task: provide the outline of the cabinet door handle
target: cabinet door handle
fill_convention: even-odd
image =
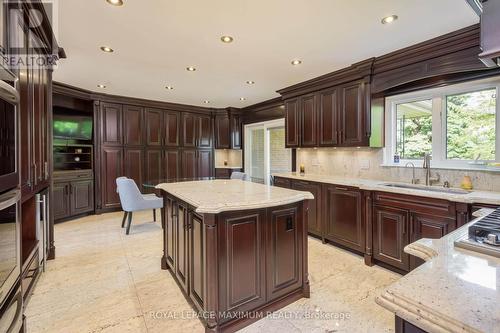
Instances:
[[[410,216],[409,225],[409,229],[410,235],[413,235],[414,233],[414,218],[412,213]]]
[[[69,192],[71,196],[73,193],[73,187],[70,183],[69,188]]]
[[[408,221],[404,220],[402,226],[402,234],[405,235],[406,235],[407,232],[406,227],[407,222]]]

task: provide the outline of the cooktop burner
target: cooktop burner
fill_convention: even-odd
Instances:
[[[461,238],[455,241],[455,246],[497,257],[500,257],[500,208],[488,214],[483,217],[479,218],[469,226],[468,234]]]

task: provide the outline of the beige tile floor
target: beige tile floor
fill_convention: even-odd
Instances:
[[[169,273],[160,269],[160,259],[162,252],[162,236],[160,224],[152,222],[152,212],[136,213],[130,236],[126,236],[121,228],[121,212],[86,217],[55,226],[56,260],[49,262],[45,272],[40,278],[26,312],[28,333],[45,332],[62,332],[66,333],[85,332],[204,332],[203,327],[197,319],[189,318],[172,319],[173,316],[189,316],[191,309]],[[311,298],[298,301],[281,310],[272,317],[265,318],[246,328],[240,332],[367,332],[393,332],[394,316],[374,303],[374,297],[387,285],[398,279],[400,276],[379,267],[366,267],[361,257],[309,238],[309,266],[311,286]]]

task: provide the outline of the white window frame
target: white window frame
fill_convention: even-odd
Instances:
[[[284,117],[279,119],[273,120],[256,123],[249,124],[244,126],[244,140],[245,144],[244,151],[245,156],[244,163],[245,170],[252,170],[252,153],[251,144],[252,130],[259,129],[264,129],[264,180],[265,184],[270,185],[270,140],[269,129],[276,128],[285,127],[285,121]],[[250,177],[252,172],[249,172]]]
[[[488,161],[481,159],[478,161],[491,162],[500,162],[500,79],[498,77],[490,79],[468,82],[445,87],[431,89],[414,92],[388,97],[386,98],[385,107],[387,111],[385,114],[385,131],[384,166],[399,166],[404,167],[407,163],[411,162],[420,168],[423,164],[423,159],[418,160],[408,159],[401,159],[399,163],[394,163],[394,156],[396,152],[396,121],[397,105],[399,104],[432,99],[432,166],[436,168],[465,169],[482,169],[486,166],[471,164],[471,160],[452,160],[446,158],[446,146],[447,142],[446,131],[446,96],[460,94],[482,90],[491,89],[496,89],[496,124],[495,128],[496,132],[495,137],[495,161]]]

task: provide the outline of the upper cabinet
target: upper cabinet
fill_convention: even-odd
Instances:
[[[180,145],[180,113],[175,111],[168,111],[157,109],[146,109],[146,144],[149,146],[161,146],[176,147]]]
[[[293,99],[287,100],[285,102],[285,125],[286,143],[286,147],[293,148],[300,147],[300,118],[299,101],[298,97]]]
[[[340,144],[343,146],[369,146],[370,128],[370,124],[368,123],[370,107],[370,95],[365,93],[365,84],[362,82],[355,82],[340,87],[340,97],[339,101],[340,119],[339,125],[340,135]]]
[[[285,101],[286,139],[286,145],[290,148],[298,147],[359,146],[368,146],[370,137],[370,98],[366,83],[362,81],[356,81],[336,87],[294,98]]]
[[[215,121],[215,149],[241,149],[241,135],[242,121],[241,116],[238,112],[231,110],[223,110],[216,114]]]
[[[285,108],[285,120],[286,144],[287,148],[310,147],[323,147],[342,146],[347,147],[370,146],[371,124],[371,92],[370,88],[374,59],[369,59],[346,68],[278,91],[284,100]]]
[[[142,107],[133,106],[127,105],[123,105],[123,115],[124,123],[123,121],[124,131],[124,145],[133,145],[138,146],[142,145],[144,140],[143,133],[143,115],[144,111]]]
[[[182,119],[183,143],[184,147],[197,148],[211,148],[212,146],[213,129],[212,116],[210,115],[206,115],[190,113],[182,113]]]
[[[180,145],[180,113],[175,111],[166,111],[163,115],[163,122],[164,134],[163,145],[171,147],[176,147]]]
[[[101,119],[100,123],[101,129],[101,144],[106,145],[120,145],[123,143],[122,130],[122,104],[106,103],[101,103]]]

